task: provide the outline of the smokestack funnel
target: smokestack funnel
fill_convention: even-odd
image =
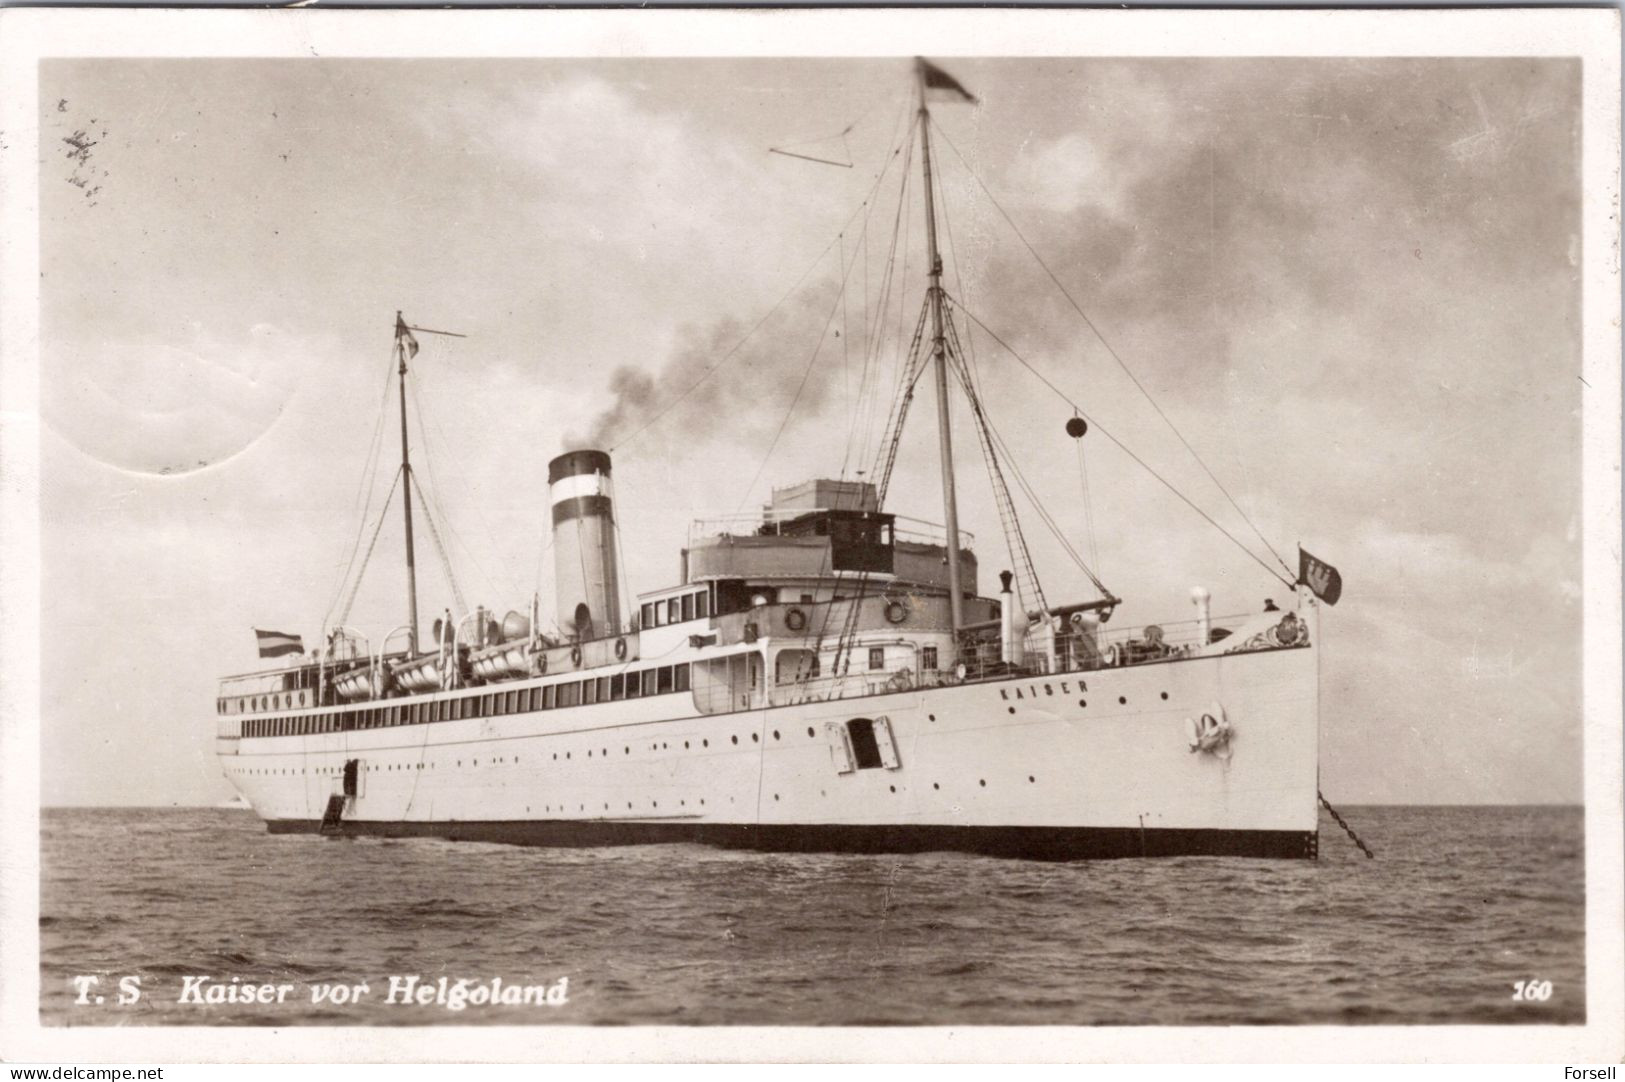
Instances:
[[[1024,644],[1022,636],[1025,630],[1025,614],[1021,615],[1021,626],[1017,625],[1016,601],[1012,592],[1013,574],[1009,571],[1000,571],[1001,590],[1000,603],[1002,660],[1009,665],[1019,665],[1023,662]]]
[[[560,626],[572,637],[583,640],[615,633],[620,628],[619,591],[611,481],[611,458],[605,451],[579,450],[560,455],[549,463],[549,486],[555,559],[555,595]]]

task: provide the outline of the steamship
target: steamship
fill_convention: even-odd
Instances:
[[[682,546],[680,582],[633,596],[623,593],[611,456],[602,449],[568,450],[549,463],[556,628],[544,632],[537,598],[526,611],[443,613],[425,635],[417,613],[405,375],[423,329],[396,318],[408,580],[407,622],[376,644],[349,626],[324,627],[322,646],[307,654],[299,637],[262,634],[262,654],[284,658],[272,669],[224,678],[217,701],[217,750],[225,775],[274,833],[416,836],[553,846],[690,843],[787,851],[904,852],[947,849],[1043,860],[1209,854],[1312,859],[1317,855],[1320,607],[1337,599],[1325,566],[1303,554],[1297,582],[1284,578],[1283,604],[1233,617],[1213,615],[1206,589],[1192,589],[1192,608],[1155,624],[1112,626],[1121,599],[1094,579],[1096,597],[1052,602],[1039,585],[1000,468],[991,471],[1013,566],[985,594],[973,538],[959,529],[948,394],[953,380],[969,395],[982,451],[999,453],[958,342],[959,308],[945,288],[937,243],[928,101],[973,99],[946,71],[917,61],[917,128],[909,133],[924,176],[928,279],[916,335],[875,468],[867,479],[837,476],[776,488],[759,514],[696,521]],[[916,382],[935,383],[944,522],[916,522],[885,510],[892,463]],[[1067,435],[1083,439],[1089,425],[1075,414]]]

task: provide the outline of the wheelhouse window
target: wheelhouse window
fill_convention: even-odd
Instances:
[[[868,653],[868,668],[872,671],[883,670],[885,665],[884,654],[884,647],[870,647]]]
[[[680,622],[681,616],[681,599],[677,598],[671,598],[666,604],[666,617],[668,623],[676,623]]]
[[[938,667],[938,648],[935,646],[924,646],[921,652],[921,669],[928,671],[935,671]]]
[[[701,591],[695,595],[696,617],[701,619],[708,618],[710,614],[710,597],[709,588],[705,591]]]
[[[651,628],[655,626],[654,609],[654,604],[646,602],[642,604],[641,609],[642,619],[641,626],[647,628]]]
[[[683,596],[681,600],[681,619],[686,622],[695,618],[695,595],[691,593]]]

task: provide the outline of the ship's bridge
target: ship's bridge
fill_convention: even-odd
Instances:
[[[835,573],[861,573],[877,584],[894,584],[925,593],[948,591],[946,532],[937,525],[879,511],[875,485],[865,482],[818,479],[776,490],[760,515],[737,515],[703,519],[692,523],[683,557],[683,582],[690,583],[741,581],[818,594]],[[976,561],[971,534],[960,530],[961,585],[967,595],[976,595]]]

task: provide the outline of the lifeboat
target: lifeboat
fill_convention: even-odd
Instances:
[[[392,669],[392,674],[400,687],[410,692],[421,692],[441,689],[443,685],[442,678],[441,656],[437,653],[401,663]]]
[[[370,666],[365,666],[335,677],[333,686],[340,698],[350,701],[381,697],[383,690],[383,675]]]
[[[474,674],[483,680],[489,681],[533,675],[532,656],[527,642],[517,642],[484,651],[472,658],[471,667]]]

